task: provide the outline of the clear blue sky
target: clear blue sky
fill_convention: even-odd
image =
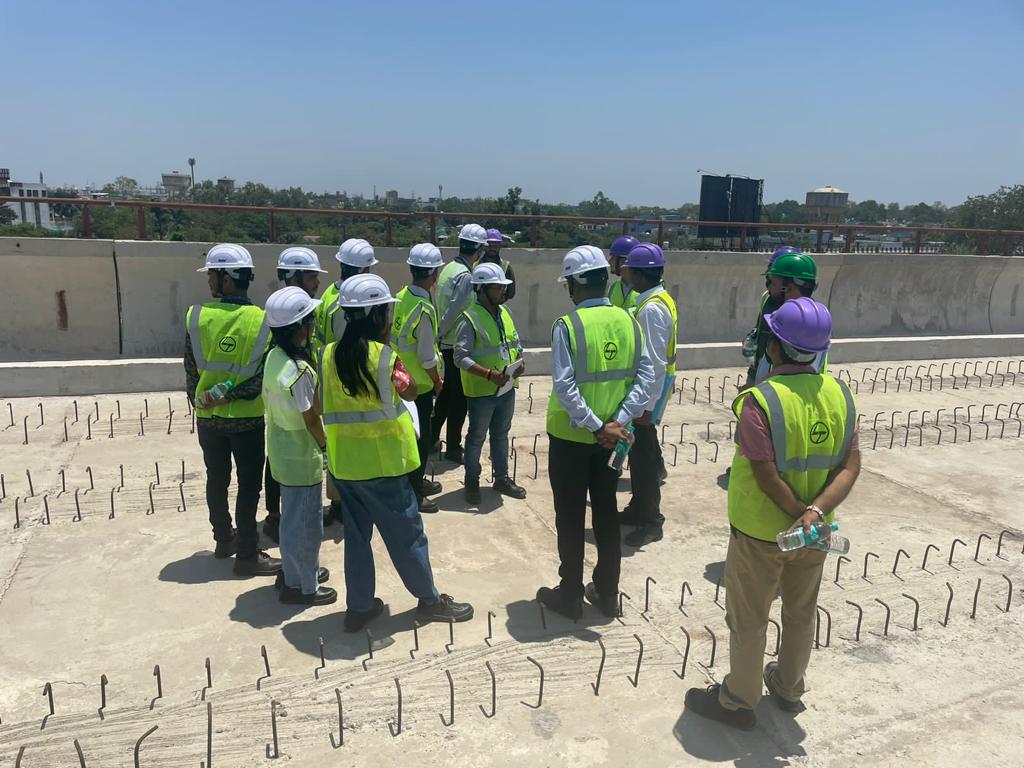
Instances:
[[[832,183],[858,200],[954,202],[1024,179],[1024,3],[1019,0],[859,0],[610,3],[519,0],[509,3],[451,2],[82,2],[4,0],[0,6],[5,45],[0,163],[26,181],[42,171],[49,183],[103,183],[122,173],[153,184],[163,170],[187,170],[186,157],[196,156],[199,178],[232,177],[283,186],[370,193],[373,186],[430,197],[442,183],[446,195],[499,195],[518,184],[529,198],[578,203],[600,189],[620,203],[676,204],[698,200],[698,168],[765,178],[765,201],[798,198],[813,187]]]

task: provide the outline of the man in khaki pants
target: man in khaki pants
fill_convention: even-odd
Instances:
[[[730,474],[728,507],[731,535],[725,567],[726,618],[730,631],[730,671],[721,684],[688,690],[685,700],[687,710],[748,731],[756,726],[755,710],[765,685],[783,711],[800,712],[815,623],[817,597],[826,553],[818,548],[804,548],[783,552],[775,541],[778,534],[802,525],[808,533],[815,523],[832,523],[835,510],[848,495],[860,471],[855,405],[848,387],[841,381],[815,372],[812,362],[830,346],[831,320],[827,307],[803,296],[787,303],[765,318],[772,334],[766,349],[772,365],[770,377],[756,387],[742,392],[732,406],[738,420],[737,449]],[[777,591],[782,591],[782,640],[778,660],[761,671],[769,613]]]

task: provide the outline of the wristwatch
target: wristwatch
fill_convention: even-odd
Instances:
[[[823,512],[820,508],[815,505],[811,505],[807,507],[807,511],[811,511],[817,514],[819,521],[824,521],[824,516],[825,516]]]

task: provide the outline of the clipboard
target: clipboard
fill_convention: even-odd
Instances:
[[[525,368],[525,360],[520,357],[515,361],[504,367],[502,373],[510,378],[507,383],[497,389],[496,396],[500,396],[505,394],[515,386],[516,380],[513,375]]]

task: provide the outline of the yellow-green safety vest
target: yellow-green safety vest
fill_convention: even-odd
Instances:
[[[748,393],[767,414],[771,433],[776,467],[780,475],[801,502],[811,504],[845,460],[855,431],[857,412],[851,392],[845,382],[821,374],[805,373],[775,376],[742,393],[733,401],[733,411],[739,421]],[[733,460],[728,489],[728,515],[731,525],[749,537],[774,542],[777,534],[791,527],[794,520],[771,500],[759,487],[753,473],[751,462],[737,450]],[[825,519],[831,524],[835,513],[829,513]]]
[[[636,313],[637,318],[645,307],[653,302],[661,303],[670,314],[672,321],[672,328],[666,352],[668,363],[666,370],[666,375],[673,375],[676,371],[678,317],[676,303],[670,294],[664,289],[650,296],[637,306]]]
[[[439,320],[444,317],[453,298],[453,282],[455,277],[470,270],[465,264],[456,259],[446,265],[441,272],[438,281],[436,297],[437,311]],[[454,345],[456,337],[456,329],[458,324],[456,321],[441,339],[445,345]]]
[[[620,279],[608,287],[607,295],[613,306],[629,311],[636,309],[636,292],[630,288]]]
[[[266,411],[267,437],[266,449],[272,475],[280,484],[293,487],[317,485],[323,481],[322,453],[306,426],[304,417],[297,407],[291,393],[292,388],[307,371],[312,378],[315,389],[317,381],[316,373],[312,365],[303,360],[293,360],[281,347],[273,347],[267,356],[264,368],[263,395]]]
[[[339,298],[339,281],[331,283],[321,296],[321,303],[315,310],[315,328],[314,359],[318,359],[323,347],[330,343],[339,339],[344,330],[345,323],[344,312],[337,303]]]
[[[323,404],[323,419],[327,441],[329,471],[337,479],[353,481],[402,476],[417,468],[420,464],[415,431],[410,413],[401,402],[391,380],[398,356],[390,346],[371,340],[366,366],[374,374],[381,398],[363,394],[354,396],[345,391],[334,365],[336,341],[325,346],[321,366],[321,389]]]
[[[643,335],[639,325],[629,313],[617,307],[601,305],[589,307],[577,308],[557,321],[565,324],[573,357],[575,381],[584,400],[598,418],[605,422],[613,419],[633,385],[643,349]],[[587,428],[572,426],[569,415],[557,400],[556,394],[552,390],[547,409],[547,432],[555,437],[576,442],[594,444],[597,440]]]
[[[190,306],[186,314],[186,324],[193,354],[200,374],[196,395],[201,394],[215,385],[230,380],[236,385],[255,375],[269,343],[270,329],[266,322],[264,310],[252,304],[244,305],[222,302],[213,302]],[[251,418],[263,416],[264,408],[261,397],[250,400],[234,400],[211,409],[196,408],[196,418]]]
[[[521,357],[519,338],[510,313],[504,305],[499,305],[500,329],[494,316],[478,302],[474,302],[462,316],[470,325],[474,331],[475,341],[471,356],[477,364],[500,372],[507,366]],[[482,397],[495,395],[500,387],[494,382],[460,369],[461,382],[466,397]],[[518,388],[518,379],[514,384]]]
[[[395,295],[399,302],[395,305],[392,329],[392,338],[396,346],[402,363],[416,382],[420,393],[425,394],[433,389],[433,381],[419,360],[417,348],[417,331],[423,322],[427,322],[434,330],[434,352],[440,365],[440,353],[437,343],[437,331],[438,321],[437,312],[432,301],[413,293],[407,285]]]

